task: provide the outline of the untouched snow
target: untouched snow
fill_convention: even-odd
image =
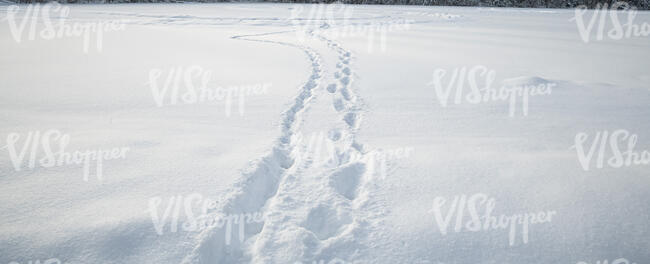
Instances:
[[[575,10],[265,4],[120,4],[112,5],[70,5],[69,24],[120,21],[122,29],[104,32],[100,50],[93,37],[85,50],[82,37],[29,40],[29,25],[18,42],[6,16],[12,7],[0,4],[0,24],[1,134],[4,141],[0,163],[0,262],[101,263],[577,263],[581,262],[640,263],[650,262],[650,168],[648,164],[610,167],[611,141],[597,141],[618,136],[620,149],[627,149],[626,133],[638,135],[634,151],[650,150],[650,72],[650,40],[647,36],[584,42],[573,19]],[[100,179],[93,162],[85,180],[83,164],[28,167],[33,145],[38,160],[45,154],[42,145],[24,143],[38,135],[69,134],[70,141],[66,151],[124,149],[123,156],[104,161]],[[175,106],[163,83],[180,75],[177,85],[187,88],[187,77],[198,87],[204,79],[208,88],[251,87],[245,95],[195,102],[182,96]],[[524,88],[529,97],[472,96],[470,88],[455,89],[460,79],[471,85],[470,76],[496,90]],[[483,217],[486,206],[493,206],[492,216],[521,216],[502,229],[473,218],[473,204]],[[597,168],[599,149],[590,160],[580,155],[594,145],[605,152],[605,167]],[[10,149],[20,149],[27,146],[20,170],[16,170]],[[196,220],[203,210],[212,227],[202,228]],[[650,13],[640,11],[634,21],[650,23]],[[386,34],[369,30],[384,25]],[[19,22],[28,6],[19,6]],[[351,33],[343,36],[344,21]],[[52,147],[61,143],[52,137]]]

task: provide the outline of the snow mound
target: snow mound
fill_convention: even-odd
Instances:
[[[521,76],[519,77],[504,79],[502,82],[503,85],[508,86],[526,86],[535,85],[535,86],[539,85],[543,85],[551,83],[555,83],[554,82],[540,77],[534,76]]]

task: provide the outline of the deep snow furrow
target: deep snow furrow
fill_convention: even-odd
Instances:
[[[332,94],[335,106],[338,99],[346,101],[332,118],[341,123],[330,130],[335,146],[338,164],[332,168],[312,164],[287,176],[286,181],[281,184],[276,195],[269,200],[267,210],[271,217],[250,248],[252,263],[291,263],[298,262],[307,263],[340,260],[352,261],[365,246],[359,241],[371,239],[373,229],[381,222],[377,220],[382,210],[373,203],[367,203],[371,189],[367,188],[374,172],[375,163],[367,153],[363,153],[363,146],[355,141],[361,118],[362,102],[351,88],[353,71],[350,65],[352,54],[333,41],[321,36],[312,35],[324,43],[333,54],[336,61],[331,78],[323,77],[332,82],[323,89]]]
[[[327,168],[311,163],[298,171],[287,176],[286,181],[281,184],[278,190],[278,194],[269,200],[267,213],[272,216],[262,231],[251,246],[251,263],[286,263],[320,261],[328,261],[338,257],[333,254],[332,250],[342,254],[344,250],[333,250],[339,247],[345,247],[349,250],[357,247],[354,243],[354,234],[350,233],[357,224],[355,214],[351,204],[365,169],[364,164],[343,161],[332,168]],[[337,155],[347,155],[351,144],[346,146],[344,141],[354,137],[351,129],[341,128],[347,131],[345,139],[337,140]],[[349,52],[346,58],[341,58],[337,51],[332,49],[333,56],[327,56],[335,59],[336,64],[349,63]],[[340,117],[341,113],[333,112],[332,119],[341,121]],[[340,78],[326,76],[332,82],[340,82]],[[331,131],[340,131],[341,126],[336,125]],[[339,72],[332,62],[332,72]],[[351,256],[352,252],[348,252],[342,255]],[[319,37],[323,44],[329,44]],[[308,120],[314,122],[321,122],[314,120]],[[327,50],[326,45],[322,47]],[[348,88],[344,83],[343,87]]]
[[[372,181],[379,165],[373,157],[373,153],[364,150],[364,146],[357,141],[357,134],[361,123],[364,105],[361,99],[352,88],[353,72],[351,65],[353,54],[338,43],[321,35],[316,35],[319,39],[325,42],[327,46],[338,54],[339,61],[336,66],[338,70],[334,75],[339,87],[333,94],[333,104],[336,110],[341,113],[341,117],[345,124],[343,133],[347,135],[347,141],[339,155],[342,163],[327,176],[333,190],[347,199],[337,205],[337,211],[350,212],[351,218],[348,224],[342,227],[345,235],[326,241],[320,251],[322,260],[326,257],[342,259],[352,262],[366,246],[361,241],[371,241],[375,229],[379,229],[383,225],[381,220],[386,213],[380,201],[370,199],[377,190]],[[355,159],[344,159],[344,157],[356,157]],[[326,206],[326,202],[316,207]],[[336,107],[342,101],[342,107]]]
[[[356,136],[361,123],[362,115],[363,103],[360,97],[358,97],[352,87],[353,73],[351,65],[352,56],[351,52],[343,48],[341,44],[322,35],[315,35],[322,41],[326,43],[328,47],[336,52],[339,60],[336,66],[338,70],[333,74],[338,83],[334,84],[338,88],[333,93],[333,106],[337,111],[341,113],[341,118],[345,124],[344,134],[348,136],[349,145],[343,149],[342,157],[347,157],[362,156],[356,161],[363,165],[364,169],[359,175],[353,175],[359,179],[354,180],[356,187],[354,191],[355,194],[360,193],[368,178],[363,175],[369,170],[371,174],[374,167],[373,161],[368,159],[362,145],[357,140]],[[355,199],[356,204],[362,204],[362,199]],[[343,162],[352,162],[349,160],[343,160]]]
[[[286,263],[320,261],[338,259],[353,260],[364,247],[360,241],[368,239],[379,221],[377,219],[382,210],[376,204],[367,202],[372,191],[369,187],[376,165],[371,153],[366,153],[356,139],[362,116],[363,102],[352,89],[353,71],[351,66],[352,54],[339,44],[322,36],[308,32],[318,41],[311,47],[276,41],[250,38],[286,33],[282,31],[243,36],[234,36],[233,39],[270,43],[299,48],[306,53],[311,62],[312,72],[308,81],[303,85],[291,106],[284,113],[280,123],[281,133],[269,154],[261,158],[245,171],[242,177],[219,203],[221,207],[212,213],[215,218],[261,211],[264,216],[263,221],[258,223],[246,223],[246,230],[240,230],[239,240],[225,240],[229,232],[236,232],[225,228],[216,227],[202,232],[199,237],[199,244],[186,259],[186,263]],[[313,98],[322,79],[329,82],[323,86],[323,93],[332,95],[333,115],[320,116],[333,120],[329,132],[334,143],[337,163],[334,167],[325,167],[321,164],[308,163],[300,164],[295,153],[301,151],[299,135],[303,134],[299,125],[304,121],[317,122],[321,120],[303,120],[303,113]],[[323,77],[321,55],[315,50],[321,46],[323,54],[331,54],[332,61],[329,70],[332,76]]]
[[[211,216],[215,219],[221,219],[225,216],[253,213],[262,211],[267,201],[277,193],[278,186],[286,175],[292,171],[293,160],[292,153],[296,145],[294,141],[294,135],[302,121],[302,115],[314,95],[314,89],[319,86],[319,82],[322,74],[320,66],[320,57],[318,53],[308,47],[277,41],[251,39],[246,36],[234,36],[233,39],[270,43],[299,48],[305,52],[310,61],[312,70],[308,80],[301,88],[299,94],[293,99],[294,103],[284,112],[281,124],[281,134],[268,154],[258,160],[244,172],[242,177],[218,203],[221,209],[213,211]],[[184,261],[184,263],[238,263],[244,261],[246,239],[252,239],[264,227],[264,222],[247,225],[243,236],[236,240],[224,239],[231,230],[218,227],[212,227],[202,232],[199,236],[199,244]]]

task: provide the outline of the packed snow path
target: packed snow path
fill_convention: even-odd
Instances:
[[[368,177],[373,176],[374,160],[364,156],[363,146],[354,139],[361,120],[363,108],[362,102],[352,89],[353,71],[351,65],[353,54],[334,41],[310,31],[311,43],[316,44],[318,48],[278,41],[260,39],[273,33],[232,37],[236,39],[288,46],[303,50],[311,64],[311,74],[296,96],[292,105],[284,113],[281,124],[281,134],[270,153],[262,158],[251,168],[244,175],[214,213],[218,216],[234,215],[261,211],[264,215],[264,221],[253,228],[247,227],[243,239],[226,241],[224,232],[237,232],[219,228],[209,229],[201,234],[200,243],[186,262],[213,263],[238,263],[242,262],[265,263],[292,263],[298,261],[313,261],[350,258],[360,249],[359,239],[369,234],[368,229],[372,229],[372,207],[368,206]],[[334,121],[327,132],[328,139],[335,144],[336,157],[326,164],[309,160],[318,154],[314,153],[314,136],[306,149],[301,143],[305,134],[301,130],[306,113],[318,96],[329,97],[333,111],[330,117]],[[328,61],[324,71],[323,55]]]

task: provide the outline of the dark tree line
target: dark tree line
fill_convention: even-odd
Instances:
[[[398,5],[422,5],[445,6],[473,6],[496,7],[509,7],[532,8],[572,8],[585,5],[590,8],[594,8],[600,5],[607,4],[609,6],[621,0],[337,0],[340,2],[351,4],[375,4]],[[328,3],[336,1],[334,0],[266,0],[261,2],[303,3]],[[650,0],[627,0],[626,2],[631,6],[641,9],[646,10],[650,9]]]
[[[443,6],[473,6],[496,7],[546,8],[571,8],[585,5],[590,8],[594,8],[604,4],[612,5],[620,0],[248,0],[157,0],[59,0],[59,2],[76,3],[142,3],[195,2],[266,2],[289,3],[331,3],[336,1],[348,4],[369,4],[392,5],[420,5]],[[626,0],[629,5],[642,10],[650,10],[650,0]],[[24,3],[48,2],[52,0],[17,0],[15,2]]]

